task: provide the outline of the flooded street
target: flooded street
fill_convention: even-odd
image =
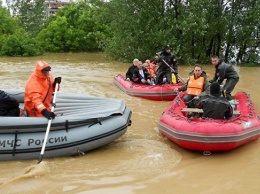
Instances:
[[[159,133],[157,125],[161,114],[170,102],[153,101],[132,97],[124,93],[113,84],[113,77],[119,73],[125,74],[131,63],[123,63],[110,60],[97,53],[85,53],[75,54],[68,53],[64,54],[49,54],[45,56],[30,58],[0,58],[0,89],[24,89],[26,81],[35,68],[36,60],[43,59],[52,66],[51,72],[55,77],[62,76],[61,92],[68,92],[88,94],[93,96],[122,99],[132,111],[132,124],[121,138],[105,146],[79,156],[45,159],[39,165],[37,160],[0,161],[0,193],[21,193],[38,194],[45,193],[52,194],[56,193],[77,194],[106,194],[110,193],[135,194],[179,194],[183,193],[188,194],[251,194],[260,193],[259,181],[260,177],[260,139],[246,145],[230,151],[218,153],[206,156],[199,152],[188,151],[165,139]],[[250,94],[252,100],[260,114],[260,93],[257,79],[260,74],[260,67],[237,67],[240,76],[240,80],[233,93],[244,91]],[[187,65],[179,66],[179,75],[186,79],[193,67]],[[214,73],[213,66],[209,65],[203,69],[213,78]]]

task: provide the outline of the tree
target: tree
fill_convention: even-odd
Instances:
[[[11,17],[7,9],[1,6],[0,7],[0,19],[1,17],[0,26],[0,36],[4,34],[10,34],[14,33],[17,28],[19,27],[18,23],[16,19]]]
[[[49,24],[49,25],[38,34],[37,39],[42,47],[43,47],[45,51],[54,52],[59,52],[68,51],[68,49],[66,46],[66,41],[65,37],[68,30],[68,23],[66,17],[57,16],[55,20],[50,23]]]
[[[26,34],[24,30],[21,28],[14,33],[14,34],[7,36],[3,42],[3,45],[0,52],[0,55],[11,56],[34,56],[41,55],[45,52],[43,50],[36,41]]]
[[[221,0],[151,0],[134,0],[112,0],[107,3],[106,10],[103,14],[104,18],[107,18],[109,25],[113,30],[112,38],[107,41],[106,53],[117,59],[130,61],[134,57],[141,59],[147,58],[147,56],[151,56],[165,44],[170,44],[173,48],[178,57],[179,61],[184,63],[209,62],[211,54],[216,54],[223,58],[227,61],[233,59],[244,62],[255,61],[260,58],[259,49],[259,13],[259,0],[252,0],[248,1],[236,0],[229,1]]]
[[[23,28],[20,27],[17,18],[11,17],[7,9],[1,6],[0,7],[0,19],[1,17],[0,26],[0,55],[15,56],[32,56],[39,55],[43,54],[43,50],[39,47],[38,43],[25,32]]]
[[[90,5],[89,2],[82,2],[78,3],[71,3],[65,6],[60,10],[58,12],[56,16],[51,18],[51,20],[39,34],[37,38],[41,43],[44,48],[48,51],[53,52],[83,51],[97,51],[103,49],[103,43],[106,37],[108,37],[110,32],[108,26],[101,22],[99,18],[100,7],[93,4]],[[48,44],[46,44],[46,39],[47,41]]]
[[[114,58],[124,60],[131,60],[136,57],[143,60],[148,57],[154,56],[155,52],[162,48],[166,44],[172,43],[176,40],[169,32],[168,27],[168,21],[164,21],[164,16],[163,18],[164,11],[163,6],[160,1],[156,0],[147,1],[137,0],[139,1],[127,0],[114,0],[107,4],[106,9],[104,16],[108,20],[111,30],[112,34],[112,38],[107,40],[107,46],[105,50],[108,54],[113,56]]]
[[[20,25],[30,34],[33,36],[37,35],[41,29],[44,23],[45,11],[45,0],[39,0],[35,1],[27,0],[16,0],[14,4],[12,5],[11,5],[13,13],[13,15],[17,17],[19,20]]]

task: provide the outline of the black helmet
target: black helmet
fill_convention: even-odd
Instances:
[[[164,48],[164,50],[171,50],[171,49],[170,45],[166,45]]]

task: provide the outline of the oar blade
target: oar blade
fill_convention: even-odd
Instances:
[[[38,165],[42,160],[44,155],[42,154],[41,153],[38,160]]]

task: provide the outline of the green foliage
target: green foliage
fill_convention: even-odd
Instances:
[[[20,24],[26,31],[34,36],[38,34],[38,33],[41,29],[43,25],[43,22],[45,14],[45,0],[39,0],[35,1],[27,0],[16,0],[12,7],[13,13],[18,19]]]
[[[12,18],[7,12],[5,8],[0,7],[0,44],[1,54],[24,55],[32,55],[43,52],[38,48],[39,43],[45,51],[52,52],[67,52],[72,51],[76,52],[87,51],[104,51],[113,58],[125,61],[132,61],[133,57],[142,60],[149,58],[153,58],[154,54],[162,49],[164,45],[168,44],[173,47],[173,51],[177,56],[179,63],[209,63],[211,55],[216,54],[223,58],[227,61],[231,60],[239,63],[245,63],[249,64],[260,63],[260,20],[260,4],[258,0],[245,1],[241,0],[232,1],[200,0],[112,0],[108,1],[98,0],[86,0],[68,4],[58,11],[56,16],[51,16],[45,22],[44,17],[44,0],[35,1],[35,3],[29,0],[17,0],[13,7],[13,10],[16,17]],[[22,27],[25,31],[16,33]],[[24,41],[19,40],[19,36],[23,37]],[[36,40],[28,37],[37,37]],[[11,45],[16,45],[14,50]]]
[[[35,41],[35,40],[29,37],[24,30],[20,27],[16,18],[11,17],[6,8],[4,8],[0,6],[0,16],[1,20],[0,25],[0,55],[15,56],[32,56],[39,55],[43,53],[43,51]]]
[[[145,58],[153,56],[156,50],[161,49],[163,45],[168,43],[174,41],[174,37],[173,37],[168,33],[164,24],[159,22],[162,18],[160,10],[161,4],[156,0],[148,2],[146,1],[132,1],[124,0],[122,1],[111,1],[106,7],[105,17],[110,19],[110,27],[113,34],[111,39],[108,39],[107,42],[106,52],[110,55],[117,59],[124,60],[129,60],[135,57],[144,60]],[[117,14],[110,14],[115,13]]]
[[[0,19],[1,17],[0,26],[0,56],[4,55],[9,56],[29,56],[42,55],[44,51],[43,50],[35,40],[35,39],[31,37],[28,33],[26,33],[24,29],[19,26],[19,19],[16,17],[11,17],[7,9],[1,6],[0,7]]]
[[[16,19],[11,17],[7,9],[1,6],[0,7],[0,19],[1,17],[0,24],[0,36],[4,34],[10,34],[14,33],[17,28],[19,28],[19,27],[18,23]]]
[[[105,39],[110,34],[108,26],[100,22],[98,18],[100,7],[91,6],[87,3],[81,2],[77,4],[72,3],[64,7],[58,12],[56,17],[53,17],[51,22],[48,22],[48,24],[39,34],[37,38],[45,50],[51,52],[57,52],[80,51],[95,51],[103,49],[103,43]]]
[[[57,17],[56,20],[52,21],[47,27],[40,32],[37,38],[38,41],[42,47],[45,51],[56,52],[61,52],[65,50],[66,52],[66,45],[65,34],[67,33],[68,27],[67,19],[64,17]]]
[[[23,29],[19,29],[21,30],[17,30],[14,34],[6,36],[6,37],[3,42],[3,45],[1,50],[0,55],[13,56],[31,56],[42,55],[44,51],[43,50],[35,40],[30,37],[25,33]]]
[[[253,58],[259,59],[259,32],[260,22],[259,24],[260,5],[258,1],[254,0],[247,2],[240,0],[236,1],[196,0],[152,0],[148,1],[136,0],[111,0],[106,7],[104,15],[113,30],[112,38],[107,40],[106,53],[117,59],[129,61],[136,57],[140,59],[147,58],[147,56],[153,56],[153,54],[161,49],[163,45],[170,44],[173,48],[178,57],[179,62],[188,63],[208,63],[211,55],[216,54],[228,61],[230,59],[243,62],[252,61],[257,61]]]

